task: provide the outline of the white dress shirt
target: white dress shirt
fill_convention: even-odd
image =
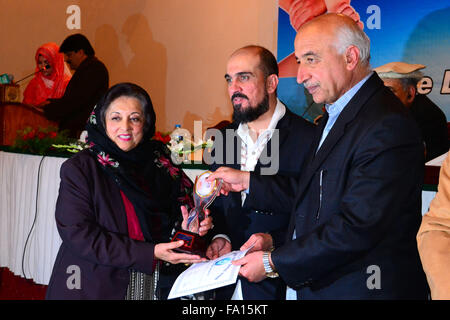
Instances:
[[[255,167],[262,152],[271,138],[276,127],[279,121],[286,113],[286,108],[281,101],[277,98],[277,104],[268,127],[257,135],[255,132],[251,132],[247,124],[241,123],[236,132],[242,141],[241,146],[241,171],[254,171]],[[240,279],[238,280],[231,300],[243,300],[241,285]],[[241,192],[242,206],[249,191],[248,189]],[[257,136],[256,140],[253,139]]]

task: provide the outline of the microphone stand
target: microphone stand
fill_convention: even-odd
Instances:
[[[46,64],[48,65],[45,65],[43,69],[39,69],[38,71],[34,72],[31,74],[30,74],[23,78],[15,82],[15,84],[16,84],[32,76],[33,76],[38,73],[48,69],[50,68],[50,65]]]

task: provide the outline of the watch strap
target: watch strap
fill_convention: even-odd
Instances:
[[[263,252],[263,263],[265,272],[267,277],[269,277],[274,278],[279,276],[277,272],[271,267],[270,262],[269,256],[270,252]]]

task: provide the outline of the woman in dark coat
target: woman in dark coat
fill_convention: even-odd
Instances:
[[[179,167],[175,167],[170,160],[170,152],[162,143],[151,139],[155,131],[155,115],[150,98],[144,89],[129,83],[121,83],[110,88],[94,109],[87,123],[89,148],[82,151],[63,163],[61,170],[61,182],[56,208],[56,222],[62,241],[54,266],[47,292],[47,299],[158,299],[165,298],[176,275],[184,265],[176,263],[193,263],[205,260],[198,256],[174,252],[174,248],[182,246],[182,241],[170,242],[170,237],[183,216],[181,227],[185,227],[188,211],[192,204],[192,183]],[[202,222],[199,232],[203,236],[213,224],[209,217]]]

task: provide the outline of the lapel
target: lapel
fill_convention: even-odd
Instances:
[[[315,173],[320,167],[345,133],[347,125],[352,122],[372,95],[383,86],[383,82],[375,72],[364,84],[360,89],[348,103],[342,111],[320,148],[314,156],[314,154],[319,142],[325,125],[328,118],[324,118],[320,125],[314,144],[316,148],[312,152],[313,154],[311,159],[302,176],[297,195],[297,201],[301,197]]]
[[[285,142],[288,135],[293,113],[286,107],[286,112],[284,116],[278,121],[276,128],[279,134],[279,151],[282,147],[282,144]],[[233,164],[228,166],[235,169],[240,170],[240,153],[242,140],[241,140],[238,135],[238,139],[234,139],[234,160]],[[231,199],[233,199],[234,203],[241,203],[241,192],[232,192],[231,195]],[[272,152],[270,139],[264,148],[263,153],[270,154]],[[259,158],[255,167],[254,172],[260,172],[261,168],[261,164]],[[238,126],[234,126],[233,130],[237,130]]]
[[[242,144],[240,137],[236,134],[238,126],[234,121],[231,125],[226,127],[222,132],[224,138],[223,141],[223,154],[226,167],[230,167],[234,169],[240,170],[240,164],[241,146],[241,142]],[[231,162],[227,161],[227,156],[229,156],[229,153],[227,153],[227,146],[232,142],[233,158],[232,160],[231,158]],[[233,137],[231,142],[227,137],[226,130],[230,130],[230,129],[234,131],[235,137]]]
[[[236,138],[233,139],[233,151],[234,149],[233,156],[234,158],[232,164],[230,165],[229,166],[234,169],[238,170],[242,170],[240,169],[241,167],[241,147],[242,141],[238,134],[237,136],[236,134]],[[226,150],[224,150],[224,154],[226,157],[227,153]]]
[[[310,155],[309,156],[306,163],[309,164],[313,161],[316,155],[316,151],[318,147],[321,137],[329,117],[329,113],[325,110],[323,117],[318,124],[314,133],[313,140],[313,144]]]

